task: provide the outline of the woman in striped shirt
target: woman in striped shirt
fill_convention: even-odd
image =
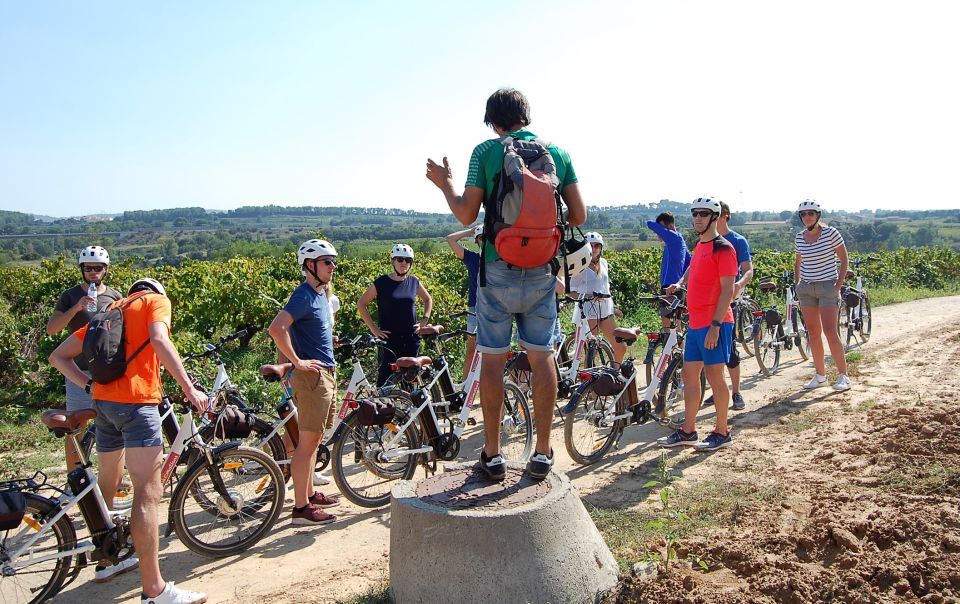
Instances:
[[[795,242],[796,256],[794,277],[797,284],[796,290],[809,337],[810,346],[817,375],[803,388],[814,389],[827,385],[825,366],[825,357],[821,334],[826,335],[831,354],[839,374],[837,381],[833,384],[833,389],[840,391],[847,390],[852,386],[848,377],[844,349],[837,329],[839,305],[839,292],[846,274],[848,263],[847,252],[841,235],[837,229],[820,223],[821,209],[819,202],[808,199],[799,204],[798,213],[805,229],[796,235]],[[837,263],[838,257],[840,266],[838,272]]]

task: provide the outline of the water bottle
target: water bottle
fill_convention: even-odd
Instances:
[[[97,310],[96,299],[97,301],[97,288],[96,284],[91,283],[88,288],[87,295],[95,301],[88,303],[86,307],[86,311],[90,313],[95,313]]]

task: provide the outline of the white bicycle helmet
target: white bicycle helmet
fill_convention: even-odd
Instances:
[[[393,246],[390,257],[391,259],[396,258],[408,258],[412,260],[414,259],[414,252],[410,245],[399,243]]]
[[[585,241],[579,241],[571,240],[565,244],[567,248],[565,263],[566,273],[569,278],[572,278],[586,269],[592,259],[592,250],[590,245]]]
[[[484,224],[480,224],[475,227],[474,226],[473,234],[473,238],[475,239],[483,235],[484,229]]]
[[[721,207],[719,201],[711,197],[701,197],[694,200],[691,206],[691,210],[698,209],[707,209],[717,214],[721,213]]]
[[[301,267],[306,260],[318,258],[322,256],[338,256],[337,252],[332,244],[325,240],[312,239],[302,243],[298,250],[298,263]]]
[[[82,249],[78,257],[78,264],[82,265],[86,263],[101,263],[106,265],[110,264],[109,254],[108,254],[107,250],[100,246],[88,246]]]
[[[601,235],[597,232],[589,232],[585,234],[585,239],[588,244],[596,243],[604,247],[604,241]]]
[[[805,199],[798,204],[797,212],[808,210],[813,210],[819,213],[822,213],[822,209],[820,205],[816,200],[810,199]]]
[[[148,289],[154,292],[165,296],[166,292],[164,286],[157,280],[150,278],[141,278],[134,282],[127,293],[129,295],[141,290]]]

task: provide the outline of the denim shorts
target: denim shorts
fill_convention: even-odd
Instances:
[[[730,360],[731,350],[733,343],[733,323],[724,323],[720,327],[718,340],[716,346],[712,349],[706,349],[705,344],[705,339],[710,327],[695,329],[688,329],[685,339],[683,358],[685,362],[702,362],[707,365],[727,364]]]
[[[90,394],[86,392],[85,388],[75,384],[66,378],[65,383],[66,407],[66,411],[76,411],[84,409],[93,409],[93,401]],[[89,372],[83,371],[89,378],[90,376]]]
[[[554,323],[554,329],[552,337],[551,342],[554,346],[562,344],[565,338],[565,336],[562,330],[561,323],[559,316],[558,316]]]
[[[500,259],[484,266],[486,285],[478,288],[478,331],[477,350],[484,353],[501,354],[509,351],[513,324],[516,320],[519,345],[529,350],[540,351],[553,351],[551,346],[557,316],[555,296],[556,280],[548,264],[528,270],[511,267]]]
[[[477,329],[477,310],[476,306],[469,306],[467,309],[468,313],[466,321],[466,330],[469,334],[476,335]]]
[[[95,400],[94,407],[97,413],[95,422],[96,432],[96,443],[98,452],[112,452],[127,448],[162,447],[160,418],[157,403],[120,403]]]
[[[816,307],[835,307],[839,305],[839,295],[834,280],[826,281],[800,281],[796,287],[797,298],[799,299],[800,306],[805,308]]]

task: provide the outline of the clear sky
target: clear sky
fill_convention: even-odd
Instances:
[[[729,200],[735,210],[790,209],[802,198],[815,197],[828,209],[960,207],[953,184],[960,165],[959,3],[949,2],[710,0],[408,2],[88,1],[0,1],[0,208],[56,216],[186,206],[227,209],[245,205],[363,205],[445,212],[443,197],[424,176],[425,158],[448,156],[461,186],[472,146],[493,135],[482,122],[485,99],[497,88],[512,85],[527,94],[532,104],[532,130],[570,151],[586,202],[595,205],[646,203],[664,198],[685,201],[707,193]]]

